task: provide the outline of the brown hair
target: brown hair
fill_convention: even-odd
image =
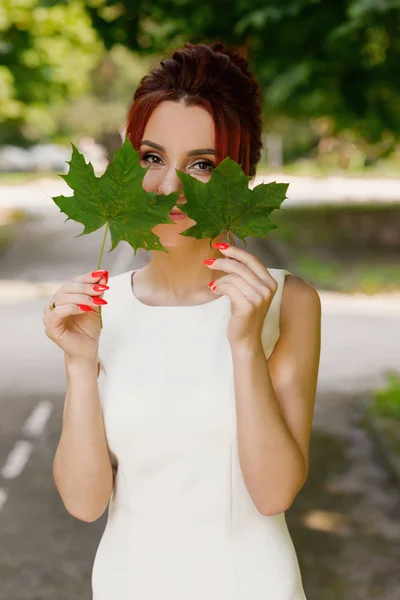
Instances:
[[[213,118],[215,131],[216,165],[228,156],[240,165],[246,175],[254,176],[261,156],[262,140],[262,127],[260,93],[259,86],[249,71],[245,48],[235,49],[227,47],[223,42],[217,41],[209,45],[186,42],[183,48],[175,50],[170,58],[162,59],[159,65],[142,78],[134,94],[133,101],[128,113],[126,133],[135,149],[138,150],[146,124],[157,105],[164,101],[184,102],[188,106],[198,105],[206,109]]]

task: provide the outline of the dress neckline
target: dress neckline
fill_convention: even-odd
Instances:
[[[132,285],[132,274],[139,270],[139,268],[127,272],[127,280],[128,290],[132,296],[133,302],[143,310],[151,311],[176,310],[183,310],[187,312],[191,309],[192,310],[204,310],[206,306],[213,305],[218,305],[224,302],[230,301],[230,299],[225,293],[212,300],[208,302],[200,304],[192,305],[163,305],[159,306],[155,305],[148,305],[139,300],[135,294]]]

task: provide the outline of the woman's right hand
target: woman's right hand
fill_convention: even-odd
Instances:
[[[48,304],[44,309],[43,321],[46,335],[61,348],[70,359],[76,359],[86,361],[97,360],[98,345],[101,329],[99,307],[92,299],[101,298],[108,286],[104,285],[108,282],[108,271],[94,271],[76,277],[60,286],[56,291]],[[48,307],[55,301],[54,311]],[[101,285],[105,289],[92,288],[97,285]],[[103,299],[99,304],[108,304]]]

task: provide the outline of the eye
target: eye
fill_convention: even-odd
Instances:
[[[141,157],[142,162],[143,161],[145,161],[150,158],[154,158],[159,159],[159,157],[157,155],[149,153],[146,154]],[[154,162],[150,161],[150,164],[159,164]]]
[[[212,162],[207,160],[203,160],[196,163],[195,163],[191,166],[194,167],[200,165],[205,165],[206,168],[199,168],[198,170],[201,172],[206,172],[211,171],[217,166]],[[141,158],[142,161],[149,161],[151,165],[152,164],[158,165],[160,163],[149,160],[155,158],[153,159],[162,160],[158,156],[152,153],[145,153]]]
[[[192,166],[194,166],[202,164],[202,165],[206,165],[207,168],[205,169],[199,169],[200,171],[207,172],[208,170],[212,171],[215,167],[215,164],[210,161],[205,160],[197,162]]]

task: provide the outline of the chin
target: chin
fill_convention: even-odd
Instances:
[[[179,235],[181,232],[196,224],[196,221],[187,218],[179,222],[171,224],[160,224],[151,229],[152,232],[159,237],[161,243],[166,247],[170,246],[173,247],[182,245],[186,245],[189,243],[193,243],[194,238],[189,236],[187,237]]]

